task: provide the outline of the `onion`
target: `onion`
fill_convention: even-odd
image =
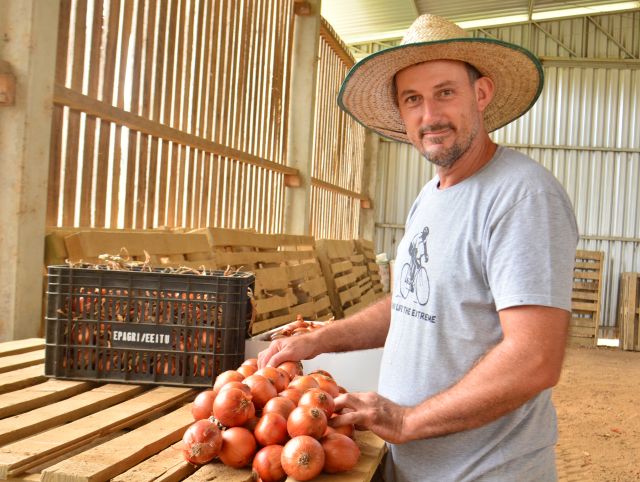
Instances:
[[[256,441],[252,433],[245,428],[239,427],[232,427],[222,432],[223,443],[218,456],[221,461],[226,465],[235,468],[241,468],[251,463],[257,447]]]
[[[249,386],[239,381],[233,381],[225,384],[221,387],[218,393],[219,393],[230,388],[236,388],[240,389],[246,393],[247,395],[251,395],[251,390]]]
[[[182,439],[184,444],[183,451],[184,458],[189,462],[196,464],[206,464],[219,454],[223,441],[221,432],[215,423],[208,419],[195,421],[185,432]]]
[[[333,397],[325,391],[318,388],[310,389],[303,393],[298,403],[298,406],[316,407],[323,410],[327,418],[330,418],[334,411],[335,407],[335,403]]]
[[[261,409],[269,400],[277,395],[277,391],[273,383],[267,378],[261,375],[255,374],[246,378],[243,382],[251,388],[252,400],[257,409]]]
[[[276,396],[268,401],[263,408],[263,414],[271,412],[278,413],[283,416],[286,420],[289,416],[291,412],[295,409],[296,405],[293,401],[287,398],[280,396]]]
[[[302,391],[296,388],[292,388],[290,387],[277,394],[280,396],[289,399],[297,406],[302,394]]]
[[[289,434],[292,438],[297,436],[304,435],[310,436],[317,439],[321,438],[326,430],[327,426],[327,418],[325,414],[320,408],[314,407],[297,406],[291,413],[287,421],[287,429]]]
[[[283,444],[288,440],[287,421],[283,416],[277,413],[264,413],[256,425],[254,431],[254,435],[259,444],[265,446],[279,444],[277,445]]]
[[[340,394],[337,384],[333,378],[323,375],[319,373],[315,373],[310,375],[318,382],[319,388],[325,391],[335,398]]]
[[[265,447],[264,447],[256,453],[252,465],[252,471],[255,479],[256,474],[263,482],[281,482],[287,475],[282,467],[281,460],[281,455],[284,447],[280,445],[270,445]]]
[[[241,366],[246,365],[248,365],[253,366],[257,368],[258,366],[258,362],[257,358],[249,358],[242,362]]]
[[[245,376],[234,370],[228,370],[221,373],[217,376],[213,386],[213,391],[217,393],[223,385],[229,382],[234,381],[241,381],[245,378]]]
[[[287,372],[274,367],[267,366],[263,368],[258,370],[255,374],[261,375],[269,379],[273,383],[278,393],[288,387],[287,386],[290,380],[290,378]]]
[[[258,370],[256,366],[250,365],[241,365],[236,371],[241,374],[245,377],[247,377],[253,374]]]
[[[278,368],[282,369],[288,373],[290,379],[292,379],[296,376],[303,375],[303,367],[300,361],[296,362],[292,361],[286,361],[279,365]]]
[[[194,400],[191,410],[192,415],[195,421],[196,420],[206,419],[212,416],[213,402],[216,396],[215,392],[211,390],[206,390],[199,393]]]
[[[221,391],[216,397],[213,404],[213,415],[222,424],[227,427],[241,426],[246,423],[249,419],[255,415],[255,407],[251,400],[251,395],[247,395],[243,390],[236,388],[230,388]]]
[[[347,471],[355,467],[360,455],[360,450],[358,446],[352,439],[345,435],[338,433],[331,433],[320,440],[323,449],[325,453],[325,460],[323,470],[328,473],[333,473]]]
[[[311,388],[319,388],[319,384],[314,378],[309,375],[301,375],[303,376],[298,376],[291,380],[287,388],[296,388],[304,392]]]
[[[311,437],[304,435],[292,438],[284,447],[281,456],[281,463],[286,474],[299,481],[304,481],[309,480],[319,475],[324,466],[325,460],[325,453],[319,441]]]

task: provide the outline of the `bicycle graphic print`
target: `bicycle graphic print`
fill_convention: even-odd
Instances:
[[[413,293],[419,305],[423,306],[427,304],[430,294],[430,288],[426,265],[428,261],[427,244],[426,240],[429,233],[429,228],[425,227],[422,231],[415,236],[412,240],[409,247],[410,262],[405,263],[401,269],[400,286],[400,295],[406,300],[410,293]]]

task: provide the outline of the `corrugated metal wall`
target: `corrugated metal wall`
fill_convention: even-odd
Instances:
[[[542,163],[562,182],[573,202],[581,235],[579,249],[605,251],[605,259],[602,325],[612,327],[616,325],[620,273],[627,271],[640,272],[640,98],[640,69],[636,66],[605,67],[587,62],[572,65],[547,62],[544,69],[546,78],[544,91],[533,109],[520,119],[493,134],[496,142],[514,147]],[[376,248],[378,252],[385,251],[392,258],[403,231],[404,219],[413,200],[424,183],[433,176],[435,170],[410,147],[382,140],[379,152],[377,205],[381,207],[377,213]],[[545,23],[544,28],[550,32],[561,32],[569,49],[579,51],[580,57],[599,58],[616,55],[626,56],[625,52],[613,53],[607,36],[583,31],[594,26],[588,18]],[[637,58],[640,45],[638,38],[639,12],[595,18],[610,32],[617,33],[619,43]],[[482,32],[521,45],[528,34],[529,26],[523,25]],[[550,36],[537,36],[536,51],[539,56],[561,56],[563,48]]]

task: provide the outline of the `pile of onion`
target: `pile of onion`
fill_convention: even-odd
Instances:
[[[280,482],[288,476],[300,481],[311,480],[322,472],[331,473],[349,471],[356,465],[361,452],[354,438],[354,426],[329,427],[328,421],[334,416],[334,398],[347,390],[338,385],[328,372],[321,370],[305,375],[300,363],[286,362],[276,368],[270,367],[258,369],[256,359],[248,359],[236,370],[229,370],[218,375],[212,389],[199,393],[192,404],[192,414],[196,422],[185,431],[183,452],[186,460],[195,464],[207,464],[216,458],[226,465],[236,468],[251,466],[255,477],[265,482]]]

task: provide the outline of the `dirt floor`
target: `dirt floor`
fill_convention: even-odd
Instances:
[[[568,350],[561,379],[554,391],[553,397],[558,415],[559,431],[559,442],[557,446],[557,461],[560,481],[583,482],[593,481],[616,482],[640,481],[640,352],[623,351],[616,348],[581,348],[573,347]]]

